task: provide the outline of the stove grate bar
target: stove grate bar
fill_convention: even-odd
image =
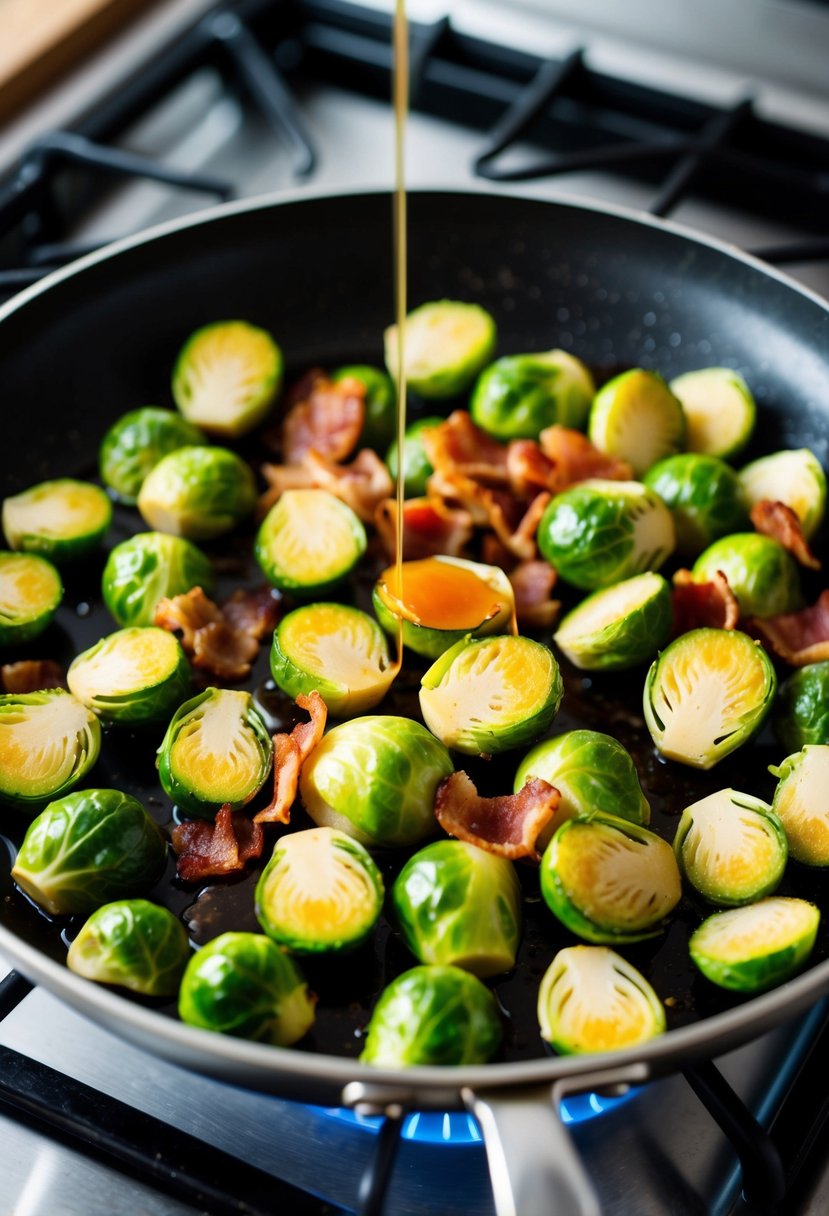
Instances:
[[[763,247],[748,251],[754,256],[771,263],[780,265],[825,260],[829,259],[829,236],[809,240],[797,241],[779,245]]]
[[[717,148],[724,146],[729,136],[738,129],[744,120],[751,116],[753,109],[753,101],[747,98],[730,109],[716,115],[705,123],[700,133],[700,149],[681,158],[664,183],[660,192],[648,209],[651,214],[662,217],[667,216],[681,200],[705,166],[708,156]]]
[[[19,973],[12,969],[0,983],[0,1021],[10,1014],[34,988],[33,984]]]

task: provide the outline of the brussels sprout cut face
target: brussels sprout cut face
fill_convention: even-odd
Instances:
[[[197,445],[206,441],[199,430],[174,411],[155,407],[143,407],[129,412],[116,421],[105,434],[100,450],[99,459],[101,478],[119,500],[128,505],[134,505],[144,479],[162,457],[183,446]]]
[[[692,452],[730,459],[745,446],[754,429],[756,410],[753,397],[744,379],[730,368],[715,367],[702,369],[683,374],[671,381],[670,388],[682,404],[687,422],[687,448]]]
[[[670,588],[665,579],[657,573],[646,573],[593,593],[563,618],[553,640],[572,663],[579,668],[589,670],[624,670],[648,660],[669,638],[672,627],[672,612]]]
[[[759,992],[778,984],[794,973],[808,957],[813,948],[820,920],[820,912],[816,906],[802,899],[773,897],[748,906],[715,914],[704,921],[691,937],[689,944],[691,958],[708,980],[724,988],[745,993]]]
[[[468,388],[479,372],[491,359],[495,349],[497,337],[496,325],[491,315],[478,305],[446,300],[425,304],[408,314],[405,323],[404,359],[406,383],[423,398],[438,399],[452,397]],[[395,383],[398,375],[398,326],[392,325],[385,332],[385,362]]]
[[[804,536],[808,539],[813,536],[823,519],[826,503],[826,477],[823,469],[813,452],[804,449],[784,450],[759,459],[745,466],[739,473],[739,481],[745,504],[749,508],[763,499],[783,502],[793,510],[800,520]]]
[[[281,590],[298,595],[314,595],[339,583],[350,573],[366,549],[366,532],[360,520],[348,505],[322,489],[287,490],[268,513],[258,532],[255,545],[256,559],[269,581]]]
[[[417,1065],[458,1065],[483,1063],[491,1059],[500,1044],[502,1031],[495,998],[476,977],[456,967],[425,966],[414,968],[395,979],[381,994],[368,1025],[366,1044],[360,1058],[364,1063],[382,1067],[405,1067]]]
[[[426,454],[422,433],[441,424],[445,419],[437,415],[418,420],[406,428],[403,445],[403,464],[402,468],[404,492],[404,498],[420,497],[425,494],[428,479],[434,470]],[[395,440],[389,447],[386,460],[392,478],[396,480],[398,473],[398,445]]]
[[[750,903],[772,892],[780,882],[786,865],[788,849],[783,825],[766,804],[748,795],[725,788],[684,809],[674,842],[674,848],[681,871],[694,888],[711,903],[728,906]]]
[[[702,769],[710,768],[745,742],[759,729],[771,706],[776,688],[775,670],[763,648],[742,632],[703,628],[691,631],[677,638],[652,665],[645,684],[644,711],[647,725],[656,746],[665,757]]]
[[[51,803],[29,826],[11,873],[14,880],[39,906],[52,915],[88,914],[107,902],[144,893],[159,879],[166,865],[166,845],[158,828],[138,800],[113,789],[92,789],[73,793]]]
[[[790,856],[807,865],[818,866],[829,866],[829,745],[810,745],[788,758],[778,767],[770,768],[771,773],[779,778],[774,797],[772,808],[781,821],[787,838]]]
[[[370,932],[380,915],[384,896],[384,886],[381,874],[366,849],[349,835],[327,826],[285,835],[279,841],[256,886],[256,914],[265,932],[279,945],[297,953],[314,953],[345,950],[359,945]]]
[[[718,570],[722,571],[739,603],[741,615],[762,618],[795,610],[801,606],[800,580],[796,563],[791,555],[775,539],[756,533],[738,533],[723,538],[707,548],[695,562],[692,573],[696,582],[710,582]]]
[[[674,549],[675,539],[673,521],[669,510],[655,493],[638,482],[621,482],[596,479],[582,482],[559,494],[549,503],[540,522],[537,537],[541,552],[567,582],[586,590],[603,588],[644,571],[658,569]]]
[[[370,365],[359,364],[342,367],[332,373],[331,379],[335,384],[345,380],[358,380],[365,389],[364,406],[365,410],[363,427],[357,447],[370,447],[379,453],[385,451],[394,438],[396,430],[396,396],[393,383],[385,371]]]
[[[291,697],[317,690],[332,715],[343,718],[361,714],[374,707],[386,693],[395,675],[395,668],[390,659],[384,634],[375,620],[360,610],[346,605],[321,603],[300,607],[283,618],[274,635],[270,666],[275,683]]]
[[[188,693],[190,685],[190,669],[185,655],[177,639],[165,629],[134,627],[114,632],[77,657],[68,670],[67,681],[74,696],[104,721],[126,724],[153,723],[164,720]]]
[[[399,584],[397,566],[391,566],[382,572],[373,590],[373,604],[381,625],[393,637],[398,637],[402,629],[403,642],[416,653],[435,659],[461,639],[497,633],[508,626],[514,610],[514,594],[508,578],[501,568],[454,557],[438,556],[401,563],[402,591]]]
[[[63,597],[63,586],[58,572],[48,560],[34,555],[0,551],[0,647],[28,641],[39,635],[50,623]]]
[[[551,910],[566,927],[587,941],[603,944],[639,941],[662,931],[664,920],[680,900],[681,892],[680,873],[671,847],[652,832],[612,816],[597,815],[591,820],[569,820],[561,825],[544,853],[541,866],[541,887],[544,898]]]
[[[144,626],[153,624],[156,605],[162,598],[180,595],[199,585],[209,595],[214,582],[213,569],[209,559],[194,545],[185,539],[160,532],[149,532],[136,535],[116,546],[109,555],[102,577],[102,592],[107,608],[121,626]]]
[[[435,832],[434,797],[438,783],[454,771],[447,749],[417,721],[392,715],[363,717],[344,723],[329,731],[302,766],[299,788],[303,805],[317,825],[336,827],[369,846],[402,847],[416,844]]]
[[[256,500],[255,481],[250,467],[233,452],[224,447],[181,447],[162,459],[151,471],[142,485],[137,501],[140,514],[152,529],[198,541],[215,538],[232,530],[252,511]]]
[[[493,754],[529,744],[550,725],[558,709],[563,695],[563,685],[558,665],[551,651],[546,646],[521,636],[504,635],[475,641],[463,639],[437,660],[422,678],[420,704],[426,726],[447,746],[472,754]]]
[[[72,971],[95,982],[119,986],[149,997],[172,997],[177,993],[182,973],[191,953],[188,937],[180,921],[168,909],[141,899],[116,901],[97,909],[85,923],[69,948],[67,964]]]
[[[248,433],[262,421],[281,387],[283,362],[281,350],[268,332],[241,321],[228,321],[205,326],[191,335],[179,354],[173,371],[172,392],[178,408],[186,419],[211,434],[232,438]]]
[[[294,961],[266,936],[256,933],[228,932],[212,940],[189,960],[179,991],[178,1014],[185,1023],[205,1029],[280,1046],[289,1046],[304,1036],[314,1022],[314,1001]]]
[[[457,966],[479,977],[494,975],[513,968],[520,935],[520,887],[511,862],[468,843],[456,840],[443,840],[427,846],[410,858],[398,876],[393,889],[394,906],[407,945],[421,963]]]
[[[807,665],[792,674],[782,685],[774,714],[774,729],[783,747],[789,752],[797,751],[806,744],[821,744],[829,742],[829,660]]]
[[[601,451],[629,462],[637,477],[642,477],[654,463],[678,451],[684,446],[686,426],[682,405],[658,374],[642,369],[633,369],[612,379],[597,394],[591,408],[588,431],[591,442]]]
[[[15,496],[5,499],[2,510],[2,526],[10,548],[40,554],[59,564],[83,558],[97,549],[112,520],[112,505],[105,492],[91,483],[65,478],[41,483]]]
[[[181,705],[171,721],[158,753],[158,768],[162,786],[175,803],[196,815],[211,817],[227,802],[236,810],[251,800],[266,781],[272,765],[273,743],[261,717],[255,708],[250,694],[244,691],[209,688],[196,697]]]
[[[578,1054],[618,1050],[639,1045],[666,1031],[666,1019],[663,1005],[643,975],[625,959],[605,946],[575,946],[560,950],[542,979],[538,999],[538,1017],[542,1036],[559,1054]]]
[[[80,782],[97,760],[101,744],[101,729],[94,713],[61,688],[28,693],[0,695],[0,798],[22,804],[42,803],[71,789]]]
[[[591,374],[583,363],[563,350],[555,349],[547,352],[503,357],[485,369],[477,381],[471,398],[470,411],[476,424],[499,440],[506,441],[516,438],[537,439],[542,429],[555,424],[580,430],[584,427],[595,390]]]
[[[699,454],[685,453],[670,457],[654,465],[645,475],[644,482],[662,498],[671,511],[676,529],[677,547],[680,552],[694,555],[719,538],[747,526],[747,517],[740,493],[740,484],[736,473],[731,467],[715,457]]]

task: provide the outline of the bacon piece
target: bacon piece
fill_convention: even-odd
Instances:
[[[327,707],[317,691],[313,691],[307,696],[299,694],[296,699],[296,704],[310,714],[310,721],[297,723],[290,733],[279,733],[273,736],[274,750],[274,794],[270,804],[254,816],[254,824],[277,822],[289,824],[291,808],[296,797],[301,767],[322,738],[327,717]]]
[[[185,594],[160,600],[155,611],[154,624],[180,634],[182,646],[196,667],[209,671],[222,679],[236,680],[245,678],[250,672],[252,663],[258,653],[260,638],[275,626],[279,599],[267,587],[252,591],[237,591],[221,608],[208,598],[199,586]]]
[[[554,425],[540,432],[539,441],[541,450],[556,466],[556,492],[560,492],[579,481],[594,478],[614,480],[629,480],[633,478],[633,469],[629,463],[600,452],[581,432],[558,425]]]
[[[726,576],[722,571],[716,571],[712,580],[707,582],[695,582],[691,570],[681,569],[674,574],[672,598],[674,633],[678,635],[699,627],[710,627],[732,630],[737,627],[740,614],[738,602],[728,583]]]
[[[324,488],[349,505],[364,522],[370,522],[379,503],[393,494],[394,487],[388,469],[373,450],[367,448],[361,450],[350,464],[340,464],[327,460],[315,451],[309,451],[298,466],[265,464],[260,469],[270,487],[260,496],[257,512],[260,517],[264,516],[286,490],[301,488]]]
[[[457,771],[440,783],[435,795],[435,811],[437,819],[447,833],[498,855],[512,859],[527,857],[539,860],[536,844],[539,834],[552,819],[560,799],[559,791],[543,779],[532,779],[516,794],[485,798],[478,795],[475,785],[465,772]]]
[[[209,877],[223,876],[241,871],[248,861],[261,856],[264,843],[264,834],[260,826],[251,820],[241,811],[232,811],[229,803],[223,805],[216,815],[215,824],[203,819],[185,821],[175,827],[171,833],[173,846],[177,856],[177,874],[182,881],[190,883]]]
[[[816,570],[821,569],[821,563],[813,553],[803,533],[800,519],[790,507],[780,501],[762,500],[754,504],[750,512],[750,519],[757,531],[777,541],[792,554],[801,565]]]
[[[430,496],[405,500],[403,511],[403,560],[415,560],[436,555],[460,556],[474,533],[471,514],[462,508],[450,508],[439,498]],[[388,497],[380,503],[375,512],[374,522],[383,545],[391,560],[396,556],[397,536],[397,500]]]
[[[224,621],[209,623],[194,632],[191,657],[194,667],[211,672],[219,679],[238,680],[246,678],[259,651],[259,642],[242,631],[234,629]]]
[[[551,594],[557,578],[556,570],[547,562],[542,560],[529,560],[520,562],[510,571],[508,576],[514,590],[516,619],[520,625],[533,629],[551,628],[561,608],[560,602],[552,599]]]
[[[822,592],[815,604],[800,611],[763,618],[750,617],[747,626],[752,634],[759,637],[771,650],[790,665],[797,667],[829,659],[829,589]]]
[[[21,694],[55,688],[67,688],[64,670],[53,660],[22,660],[17,662],[0,666],[0,689],[9,694]]]
[[[221,605],[221,614],[225,622],[234,629],[238,630],[259,641],[267,634],[272,633],[278,621],[282,597],[277,589],[265,584],[253,589],[237,589]]]
[[[533,497],[540,489],[555,493],[558,489],[558,470],[554,461],[544,454],[538,444],[532,440],[514,440],[509,443],[507,450],[507,468],[511,489],[518,497]]]
[[[365,416],[365,387],[359,380],[348,378],[334,383],[320,369],[314,369],[300,382],[292,396],[293,402],[284,419],[282,433],[282,451],[284,460],[290,464],[299,464],[311,450],[332,461],[344,461],[356,446],[362,430]]]
[[[474,423],[469,412],[456,409],[444,422],[433,428],[425,429],[420,433],[426,455],[436,472],[450,473],[457,470],[465,476],[489,485],[506,485],[510,481],[507,466],[507,447],[491,437]]]
[[[547,492],[541,492],[536,495],[526,508],[515,526],[511,525],[501,501],[493,495],[490,500],[490,523],[499,541],[514,557],[522,561],[534,560],[537,555],[536,534],[541,517],[552,496]]]

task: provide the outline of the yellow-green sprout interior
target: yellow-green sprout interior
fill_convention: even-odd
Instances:
[[[362,692],[387,687],[393,677],[385,639],[373,621],[360,613],[336,604],[317,604],[296,611],[285,619],[280,629],[280,643],[294,665],[310,675],[338,686],[345,691]]]
[[[167,678],[177,667],[180,655],[180,647],[174,636],[163,629],[135,627],[120,631],[106,639],[103,645],[87,658],[69,668],[68,680],[72,692],[87,704],[98,698],[124,694],[155,686]]]
[[[686,415],[688,450],[692,452],[717,454],[732,451],[747,438],[753,424],[754,409],[743,381],[735,372],[725,368],[708,368],[685,374],[672,381],[671,388],[680,400]]]
[[[233,430],[233,423],[254,403],[273,389],[279,373],[279,363],[274,343],[264,331],[240,322],[229,322],[207,327],[196,334],[186,346],[183,361],[176,370],[177,391],[184,399],[184,411],[189,420],[208,429]]]
[[[68,538],[103,531],[110,519],[111,509],[107,498],[97,486],[68,479],[63,479],[45,483],[6,501],[4,505],[4,527],[11,536],[39,535],[54,539]]]
[[[485,349],[492,339],[492,321],[482,309],[452,302],[442,301],[430,306],[424,306],[409,314],[405,323],[405,359],[407,376],[415,380],[430,376],[437,365],[452,366],[463,362],[480,349]],[[389,353],[393,368],[397,366],[398,352],[398,340],[397,327],[392,327],[387,333]]]
[[[799,518],[807,536],[811,535],[820,520],[825,495],[824,478],[819,464],[813,453],[808,448],[782,451],[760,459],[745,467],[740,474],[740,482],[744,494],[751,505],[765,499],[785,502]]]
[[[717,914],[709,918],[694,934],[693,945],[702,954],[722,964],[737,964],[757,958],[761,959],[772,954],[795,946],[804,938],[814,933],[819,917],[818,908],[804,900],[780,897],[773,897],[748,906]]]
[[[560,951],[542,981],[538,1005],[542,1036],[562,1051],[575,1053],[617,1050],[641,1044],[665,1030],[665,1016],[656,994],[641,974],[627,961],[611,949],[599,946],[574,946]]]
[[[739,803],[739,795],[727,789],[715,793],[693,805],[691,825],[682,843],[683,862],[692,880],[702,888],[712,885],[732,902],[748,899],[774,870],[781,873],[785,863],[785,852],[772,822],[756,809]]]
[[[260,742],[244,718],[251,702],[249,694],[243,691],[221,690],[219,695],[209,697],[183,719],[170,752],[170,767],[176,777],[186,788],[201,791],[214,803],[241,803],[249,793],[261,785],[263,760]]]
[[[266,526],[268,537],[266,542],[272,560],[277,567],[300,585],[321,585],[338,577],[352,566],[362,552],[361,540],[355,534],[350,511],[325,490],[292,490],[283,495],[269,518],[274,526]]]
[[[22,703],[0,715],[0,769],[4,777],[3,785],[13,792],[18,791],[30,798],[36,798],[41,791],[47,795],[68,781],[82,758],[86,756],[93,741],[88,737],[94,714],[71,695],[51,695],[40,703]]]
[[[507,635],[496,637],[471,647],[459,654],[435,689],[422,688],[421,699],[434,718],[447,724],[447,731],[451,733],[450,724],[457,721],[474,725],[490,723],[496,725],[514,721],[536,711],[549,698],[554,660],[549,651],[521,638]]]
[[[52,566],[36,557],[24,554],[11,554],[0,559],[0,622],[15,622],[27,619],[54,606],[60,600],[61,588],[60,578]]]
[[[657,574],[647,573],[624,581],[591,596],[569,614],[556,635],[556,640],[565,647],[569,642],[595,634],[620,620],[645,604],[658,593],[663,585],[662,579]]]
[[[774,810],[783,823],[792,857],[813,865],[829,865],[829,746],[807,746],[796,762],[791,772],[779,787],[774,799]]]

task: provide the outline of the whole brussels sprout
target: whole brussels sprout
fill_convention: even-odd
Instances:
[[[184,538],[161,532],[138,533],[118,545],[110,552],[102,576],[102,591],[105,604],[113,617],[121,626],[144,626],[153,624],[156,605],[162,598],[180,595],[199,585],[209,595],[214,583],[213,568],[208,558],[193,544]]]
[[[537,439],[543,429],[554,424],[580,429],[584,427],[595,391],[593,379],[587,367],[578,359],[563,350],[556,349],[545,352],[501,357],[480,374],[472,394],[470,412],[475,423],[494,437],[505,442],[517,438]]]
[[[169,409],[147,406],[130,411],[118,419],[105,434],[99,450],[99,465],[101,478],[118,500],[128,505],[134,505],[146,476],[162,457],[183,446],[198,445],[206,441],[201,432],[179,414]]]
[[[587,670],[625,670],[651,659],[657,650],[666,643],[672,632],[673,617],[670,587],[660,573],[646,572],[592,593],[562,619],[553,639],[559,648],[576,667]]]
[[[772,809],[781,822],[787,839],[789,855],[802,864],[823,867],[829,865],[829,801],[825,795],[829,778],[829,746],[822,744],[805,745],[800,751],[787,757],[780,766],[769,766],[770,773],[779,779],[774,794]]]
[[[359,441],[359,447],[370,447],[378,453],[385,452],[396,434],[396,396],[393,383],[386,372],[372,365],[356,364],[338,368],[331,374],[331,379],[335,384],[345,380],[358,380],[365,389],[364,408],[364,422]]]
[[[792,509],[799,518],[804,536],[808,539],[812,537],[822,522],[825,513],[827,489],[825,472],[811,449],[803,448],[776,452],[747,464],[739,473],[740,490],[747,509],[763,499],[783,502]]]
[[[657,570],[673,551],[675,543],[674,525],[671,513],[656,493],[640,483],[593,479],[579,483],[553,498],[546,508],[539,525],[537,536],[540,551],[567,582],[586,590],[600,589],[647,570]]]
[[[40,554],[59,565],[87,557],[98,549],[112,521],[112,504],[104,491],[94,484],[69,478],[63,478],[40,483],[16,495],[5,499],[2,508],[2,526],[10,549]]]
[[[789,753],[798,751],[806,744],[829,744],[829,660],[807,665],[794,672],[782,685],[773,718],[774,731],[783,746]]]
[[[428,479],[434,471],[426,453],[422,433],[441,424],[445,419],[438,416],[429,416],[411,423],[406,429],[404,436],[402,469],[404,493],[405,498],[416,498],[425,494]],[[386,462],[392,478],[396,480],[398,473],[398,443],[396,439],[388,448]]]
[[[368,1024],[366,1044],[360,1058],[362,1062],[379,1067],[406,1067],[416,1065],[462,1065],[488,1062],[500,1045],[502,1030],[495,997],[475,976],[459,968],[447,966],[420,966],[397,977],[381,994]]]
[[[256,559],[269,581],[279,589],[297,596],[314,596],[335,586],[348,576],[364,553],[367,543],[365,528],[356,513],[345,503],[326,490],[312,488],[285,491],[265,517],[257,533],[254,550]]]
[[[406,944],[421,963],[457,966],[481,978],[511,969],[514,965],[520,937],[521,911],[519,885],[512,862],[461,840],[444,840],[430,844],[413,855],[402,869],[393,887],[393,903]]]
[[[658,373],[635,367],[615,377],[604,385],[596,395],[590,412],[588,432],[591,441],[600,451],[629,463],[636,477],[640,478],[658,461],[681,450],[685,445],[686,429],[685,417],[681,403]]]
[[[747,525],[747,514],[741,498],[739,481],[736,472],[723,461],[713,456],[694,453],[683,453],[666,458],[649,469],[643,482],[661,497],[672,513],[676,530],[677,548],[681,553],[695,555],[719,538],[735,532]]]
[[[0,799],[24,806],[41,805],[46,801],[66,793],[79,783],[96,762],[101,748],[101,729],[96,715],[72,695],[59,688],[23,694],[5,694],[0,697]]]
[[[223,447],[187,446],[178,449],[161,459],[144,480],[137,501],[139,511],[151,529],[195,540],[213,539],[230,531],[252,512],[256,499],[256,488],[252,470],[238,455]]]
[[[163,836],[143,806],[135,798],[112,789],[92,789],[72,793],[49,804],[29,825],[12,871],[13,880],[39,906],[52,915],[88,914],[109,901],[143,894],[163,875],[168,854]]]
[[[775,539],[756,533],[736,533],[714,542],[699,556],[691,571],[696,582],[707,582],[712,580],[717,571],[721,571],[738,601],[741,615],[763,618],[796,610],[802,603],[798,569],[795,561],[789,552]]]
[[[730,368],[712,367],[687,372],[671,381],[670,388],[682,404],[687,423],[687,450],[729,460],[745,446],[753,432],[756,416],[755,402],[746,382],[740,374]]]
[[[69,948],[67,964],[71,971],[95,982],[120,986],[148,997],[171,997],[177,993],[183,971],[190,954],[189,939],[179,919],[166,908],[142,899],[115,901],[98,908],[84,924]]]
[[[63,586],[57,570],[48,560],[37,555],[0,551],[0,647],[30,641],[44,631],[51,622],[63,596]]]
[[[183,417],[212,434],[228,438],[236,438],[254,429],[266,416],[281,387],[283,368],[282,351],[268,332],[243,321],[234,320],[213,323],[196,330],[187,340],[176,359],[172,379],[172,395]]]
[[[771,893],[779,884],[786,866],[788,850],[784,826],[768,805],[760,800],[731,789],[724,789],[699,800],[683,811],[674,841],[674,850],[683,876],[709,902],[722,906],[734,906],[750,903]]]
[[[314,1022],[314,1000],[294,961],[266,936],[257,933],[227,932],[209,942],[191,958],[186,968],[179,992],[178,1013],[184,1023],[204,1029],[279,1046],[289,1046],[304,1036]]]
[[[820,920],[820,912],[816,906],[802,899],[771,897],[747,906],[717,913],[707,918],[691,936],[689,943],[691,959],[707,979],[721,987],[738,992],[751,993],[762,991],[786,980],[801,966],[813,949]]]
[[[317,824],[337,828],[370,847],[403,847],[416,844],[435,831],[434,798],[438,783],[453,772],[453,764],[445,747],[419,723],[409,718],[390,716],[364,716],[342,724],[329,731],[301,767],[300,794],[305,809]]]
[[[425,303],[409,313],[405,321],[404,346],[405,378],[409,387],[423,398],[440,399],[454,396],[468,388],[479,372],[492,359],[497,339],[496,325],[491,315],[478,305],[448,300]],[[395,324],[385,330],[385,362],[395,383],[398,375],[398,330]]]
[[[153,724],[164,720],[189,693],[191,676],[187,658],[180,644],[173,634],[162,628],[138,626],[120,630],[104,638],[74,659],[67,672],[67,683],[74,696],[104,721],[127,725]]]

